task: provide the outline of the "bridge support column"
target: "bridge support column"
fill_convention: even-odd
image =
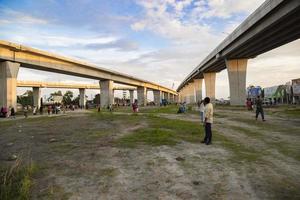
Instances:
[[[41,105],[41,89],[38,87],[33,87],[33,104],[37,109],[38,111]]]
[[[158,90],[153,90],[154,102],[156,106],[159,106],[161,102],[162,96],[162,91]]]
[[[170,101],[169,99],[170,103],[174,103],[174,94],[169,94]]]
[[[181,90],[183,90],[182,93],[182,102],[186,102],[187,104],[187,86],[183,86],[185,87]]]
[[[17,77],[20,65],[19,63],[9,62],[11,61],[0,62],[0,107],[4,106],[8,108],[11,106],[15,108],[15,111],[17,111]]]
[[[166,97],[165,97],[168,103],[170,102],[170,93],[166,92],[168,93],[165,93]]]
[[[138,86],[137,89],[138,104],[141,106],[146,106],[147,104],[147,88],[142,86]]]
[[[113,83],[115,83],[111,80],[102,80],[98,83],[100,83],[100,87],[101,91],[100,96],[100,101],[101,107],[106,107],[110,104],[113,104],[114,102],[114,101]]]
[[[129,90],[130,98],[130,104],[133,104],[134,102],[134,90]]]
[[[85,90],[84,88],[80,88],[79,91],[79,106],[82,108],[84,108],[86,103],[86,99]]]
[[[206,92],[206,97],[209,97],[211,100],[211,102],[214,102],[215,98],[215,86],[216,76],[216,72],[211,72],[209,73],[204,73],[205,86]]]
[[[230,104],[233,105],[243,105],[245,104],[246,94],[246,79],[247,63],[248,59],[234,59],[232,60],[226,60],[226,65],[228,73],[230,90]]]
[[[194,79],[194,85],[196,96],[196,103],[200,102],[202,99],[202,85],[203,79]]]
[[[195,102],[195,89],[194,91],[195,87],[194,89],[194,83],[189,83],[188,86],[188,92],[189,98],[188,96],[188,101],[190,104],[194,104]]]
[[[174,94],[174,103],[178,103],[179,100],[180,102],[179,98],[180,98],[179,94],[177,95]]]

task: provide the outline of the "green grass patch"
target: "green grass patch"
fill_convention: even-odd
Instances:
[[[152,107],[140,107],[139,110],[140,113],[163,113],[176,114],[178,110],[179,107],[175,105],[168,105],[168,106]]]
[[[57,141],[59,142],[54,142],[50,144],[50,148],[55,152],[60,153],[66,153],[71,151],[79,147],[79,146],[72,143],[66,143],[62,141]]]
[[[9,168],[1,168],[0,171],[0,199],[3,200],[12,200],[10,199],[19,200],[25,200],[30,199],[30,191],[33,185],[33,180],[32,176],[38,171],[38,166],[33,163],[31,163],[25,166],[22,164],[21,160],[16,160],[13,165]]]
[[[228,126],[232,129],[238,132],[246,135],[253,138],[263,141],[265,144],[265,148],[272,148],[277,150],[277,151],[285,156],[293,158],[299,161],[300,161],[300,145],[283,142],[282,141],[278,142],[279,141],[274,142],[270,141],[270,139],[266,137],[268,136],[263,134],[257,130],[251,130],[247,128],[234,126]]]
[[[158,129],[139,129],[133,133],[120,138],[117,143],[123,147],[127,147],[132,148],[137,146],[138,145],[142,144],[154,146],[167,145],[176,145],[177,141],[175,139],[175,135],[172,131],[168,130]]]
[[[238,132],[239,133],[241,133],[251,137],[254,137],[258,139],[262,137],[263,135],[257,130],[243,127],[230,125],[229,127],[228,125],[229,128]]]
[[[114,168],[103,168],[105,169],[100,169],[98,172],[99,175],[102,176],[109,177],[113,177],[117,175],[117,170]]]
[[[92,131],[85,133],[82,134],[85,135],[85,138],[90,139],[95,139],[104,137],[109,135],[110,133],[110,131],[108,130],[94,130],[96,131]]]
[[[218,141],[221,146],[232,152],[233,156],[231,159],[232,162],[238,162],[242,161],[251,162],[259,160],[262,157],[263,153],[256,150],[252,148],[247,147],[242,144],[236,142],[219,133],[214,132],[213,139],[214,141]]]
[[[38,195],[38,198],[44,199],[55,200],[59,199],[60,200],[67,200],[71,197],[71,193],[67,193],[61,186],[56,185],[52,185],[47,188],[47,190],[43,193]]]
[[[145,119],[150,128],[145,128],[139,129],[130,134],[123,137],[118,140],[118,144],[128,147],[135,147],[140,144],[144,144],[154,146],[167,145],[171,146],[176,145],[179,141],[196,142],[200,142],[203,137],[203,128],[200,124],[186,121],[169,119],[147,115]]]

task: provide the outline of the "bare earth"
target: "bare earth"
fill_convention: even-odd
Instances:
[[[236,149],[227,148],[220,139],[213,138],[213,144],[209,146],[200,143],[201,137],[197,143],[182,141],[173,146],[162,145],[154,146],[142,144],[132,148],[123,147],[116,144],[116,140],[135,131],[144,127],[150,127],[148,123],[142,119],[133,123],[125,123],[121,119],[103,120],[93,116],[90,112],[78,112],[55,117],[42,117],[26,120],[16,120],[0,122],[0,165],[10,166],[13,161],[6,160],[10,155],[15,154],[26,162],[31,160],[39,166],[40,170],[33,178],[34,183],[31,193],[31,199],[104,199],[122,199],[126,200],[143,199],[160,199],[164,200],[191,199],[300,199],[300,119],[286,116],[267,115],[267,122],[256,121],[252,118],[254,113],[237,109],[233,111],[227,108],[215,110],[216,116],[213,130],[223,137],[237,145]],[[197,114],[187,114],[183,115],[160,113],[155,115],[162,118],[183,120],[201,124]],[[239,147],[250,151],[245,160],[243,155],[239,154]],[[124,113],[116,113],[112,116],[131,115]]]

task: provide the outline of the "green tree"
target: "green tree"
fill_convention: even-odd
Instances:
[[[72,102],[72,104],[77,105],[79,105],[80,96],[79,95],[75,98],[74,99]]]
[[[66,91],[66,92],[63,96],[63,102],[66,106],[67,105],[72,103],[73,96],[73,92],[71,91]]]
[[[17,97],[17,103],[19,103],[23,106],[31,105],[32,107],[33,103],[33,91],[29,90],[27,90],[24,94]]]
[[[96,94],[93,100],[93,103],[96,104],[100,104],[100,94]]]

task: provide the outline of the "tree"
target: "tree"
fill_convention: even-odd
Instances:
[[[93,103],[96,104],[100,104],[100,94],[96,94],[94,100],[93,98]]]
[[[73,99],[72,104],[77,105],[79,105],[80,97],[80,95],[77,96],[77,97]]]
[[[23,106],[31,105],[32,107],[33,103],[33,91],[29,90],[27,90],[24,94],[17,97],[17,103],[19,103]]]
[[[66,91],[66,92],[63,96],[63,103],[66,105],[68,105],[72,103],[73,96],[73,92],[71,91]]]

